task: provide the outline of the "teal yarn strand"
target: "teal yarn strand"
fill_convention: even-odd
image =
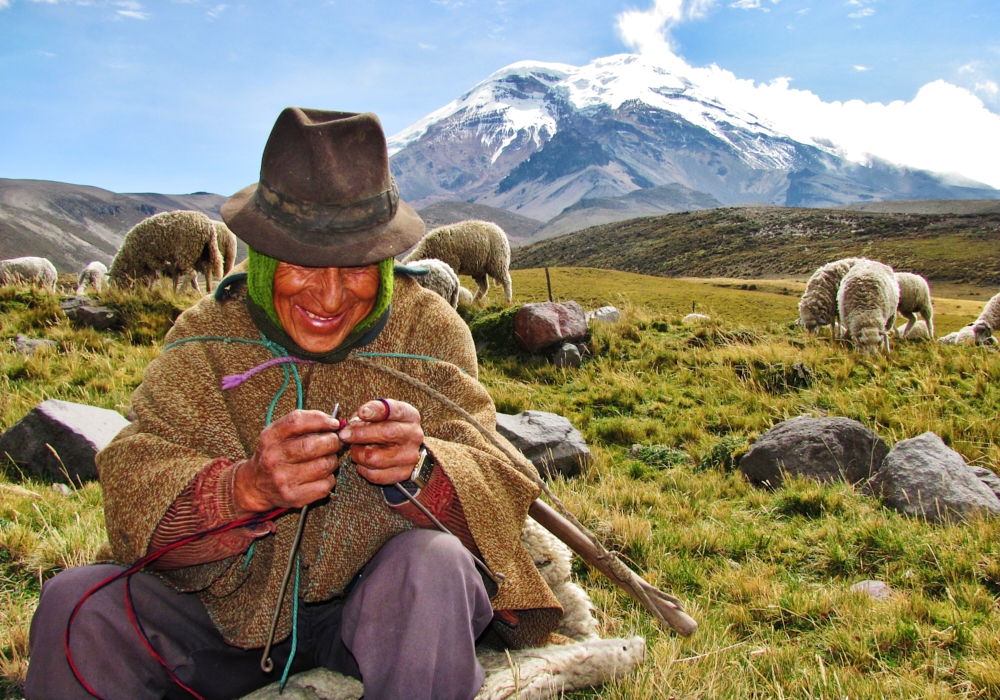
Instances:
[[[297,649],[297,616],[299,596],[300,572],[300,554],[296,553],[295,576],[293,594],[292,623],[291,637],[292,639],[292,644],[289,656],[279,682],[279,694],[283,692]]]

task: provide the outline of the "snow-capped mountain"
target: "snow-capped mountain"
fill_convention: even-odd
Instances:
[[[754,202],[801,206],[830,206],[868,200],[920,198],[1000,198],[1000,192],[984,185],[955,186],[930,173],[899,168],[881,162],[857,163],[843,159],[833,144],[822,140],[796,141],[737,105],[724,103],[709,86],[697,85],[685,72],[683,63],[668,67],[636,55],[616,55],[581,66],[521,61],[497,72],[465,94],[389,139],[392,169],[404,197],[419,207],[443,200],[464,200],[503,208],[548,221],[582,199],[622,196],[636,190],[674,183],[712,196],[724,204]]]

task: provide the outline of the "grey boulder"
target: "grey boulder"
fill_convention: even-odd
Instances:
[[[21,334],[17,334],[14,339],[14,345],[16,350],[21,353],[28,355],[33,355],[38,351],[45,348],[54,348],[58,345],[55,341],[44,339],[33,339]]]
[[[1000,498],[965,462],[961,455],[947,447],[939,436],[930,431],[914,438],[897,442],[878,471],[869,482],[868,487],[873,494],[880,497],[885,505],[905,514],[924,518],[932,522],[964,519],[977,511],[1000,516]]]
[[[569,477],[577,475],[592,462],[593,457],[581,433],[565,418],[552,413],[530,410],[514,415],[497,413],[497,430],[533,463],[543,477],[549,477],[559,474]]]
[[[990,470],[982,467],[973,467],[973,472],[980,481],[982,481],[1000,500],[1000,478]]]
[[[890,449],[875,432],[856,421],[841,417],[816,418],[801,416],[777,424],[758,439],[749,452],[741,459],[739,467],[751,483],[759,486],[780,487],[784,474],[797,475],[823,482],[847,481],[853,484],[868,478],[878,469]]]
[[[60,306],[66,316],[77,326],[88,326],[97,330],[107,330],[117,324],[118,318],[114,311],[108,307],[97,305],[87,296],[77,296],[61,301]]]
[[[892,594],[892,590],[886,583],[875,580],[865,580],[854,584],[850,587],[851,592],[864,594],[875,600],[886,600],[890,598]]]
[[[582,363],[582,356],[579,348],[575,345],[570,343],[566,343],[554,354],[552,362],[558,367],[579,367]]]
[[[39,404],[0,437],[0,456],[4,455],[15,463],[25,475],[42,476],[65,483],[68,475],[74,482],[96,479],[98,475],[94,460],[96,453],[105,447],[130,422],[115,411],[58,400],[50,399]]]

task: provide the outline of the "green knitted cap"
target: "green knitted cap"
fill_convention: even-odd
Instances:
[[[280,261],[248,247],[248,273],[247,282],[249,295],[253,300],[277,326],[282,327],[274,306],[273,297],[273,279]],[[376,323],[390,305],[392,299],[394,277],[393,273],[394,259],[390,257],[379,263],[379,275],[380,279],[379,290],[373,310],[351,332],[364,331]]]

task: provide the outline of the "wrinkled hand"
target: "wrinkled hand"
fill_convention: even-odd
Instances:
[[[340,433],[340,440],[350,446],[351,457],[358,467],[359,474],[370,482],[379,485],[388,485],[409,479],[419,458],[419,451],[424,439],[419,410],[405,402],[387,399],[389,406],[388,417],[385,404],[380,400],[371,401],[359,407],[358,414],[350,419],[347,425]]]
[[[237,466],[233,495],[236,506],[243,512],[262,512],[277,507],[298,508],[327,496],[336,485],[337,453],[342,444],[336,433],[343,422],[317,410],[295,410],[268,426],[262,431],[254,455]]]

